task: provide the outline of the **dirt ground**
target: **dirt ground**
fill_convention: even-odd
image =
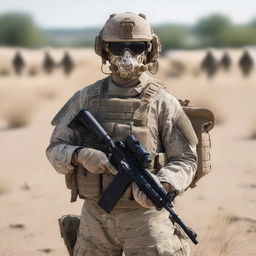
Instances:
[[[54,256],[61,256],[68,255],[59,233],[57,219],[64,214],[70,213],[79,214],[81,209],[82,201],[70,204],[70,192],[65,188],[64,177],[57,173],[46,159],[45,152],[53,127],[49,124],[54,115],[67,99],[78,89],[104,77],[100,70],[100,59],[90,49],[70,50],[77,66],[71,76],[65,77],[59,67],[50,77],[43,73],[39,64],[39,56],[44,52],[37,50],[24,50],[24,55],[27,60],[27,66],[34,66],[38,71],[37,76],[28,76],[26,72],[20,78],[11,72],[9,76],[0,76],[0,203],[1,207],[0,230],[0,256],[38,256],[46,254]],[[176,200],[176,210],[185,223],[192,227],[198,234],[199,246],[191,245],[193,255],[240,255],[249,256],[256,255],[256,156],[256,80],[255,71],[247,78],[243,77],[237,66],[237,62],[242,50],[230,50],[233,63],[231,69],[227,72],[221,70],[210,80],[198,69],[205,51],[179,52],[161,59],[159,72],[156,76],[166,82],[170,91],[179,98],[188,99],[202,106],[210,108],[216,115],[217,123],[211,134],[212,148],[211,152],[212,160],[212,172],[199,182],[198,186],[194,190],[190,189]],[[8,128],[10,109],[26,119],[25,125],[19,128]],[[15,50],[0,47],[0,55],[5,57],[0,67],[11,70],[11,59]],[[184,65],[184,70],[182,74],[170,74],[171,65],[170,58],[178,61]],[[58,60],[64,49],[50,49],[51,54]],[[222,51],[215,51],[216,57],[220,58]]]

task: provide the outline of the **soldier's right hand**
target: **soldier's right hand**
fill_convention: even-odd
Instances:
[[[101,151],[91,148],[80,148],[78,152],[77,153],[77,159],[80,164],[85,168],[92,173],[98,174],[101,173],[109,172],[115,175],[119,172],[115,169],[115,168],[110,162],[106,155],[106,154]]]

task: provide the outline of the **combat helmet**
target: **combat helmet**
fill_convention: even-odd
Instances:
[[[102,63],[105,64],[109,60],[107,55],[107,51],[108,42],[117,42],[142,41],[146,42],[148,46],[147,53],[146,63],[150,72],[157,69],[159,55],[161,51],[161,47],[159,39],[154,33],[149,24],[144,14],[139,14],[128,12],[123,13],[115,14],[111,14],[109,18],[106,22],[99,34],[95,39],[95,46],[94,44],[95,51],[102,59]]]

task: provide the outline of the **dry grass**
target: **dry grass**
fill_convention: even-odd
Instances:
[[[9,182],[1,176],[0,177],[0,196],[4,194],[7,194],[9,191]]]
[[[3,117],[10,127],[22,126],[27,125],[30,121],[32,113],[32,109],[36,107],[39,101],[52,99],[57,97],[64,91],[71,96],[73,92],[82,87],[93,82],[97,79],[104,77],[100,70],[100,60],[91,49],[72,49],[70,52],[76,64],[74,72],[68,77],[63,76],[63,71],[58,68],[49,76],[44,73],[41,67],[45,50],[37,50],[21,49],[23,55],[26,60],[27,65],[22,76],[19,77],[10,72],[10,76],[0,77],[0,99],[7,93],[2,93],[4,87],[9,89],[7,102],[8,108],[4,106],[4,110],[0,110],[0,118]],[[171,55],[171,59],[167,57],[160,60],[160,69],[157,77],[170,85],[170,89],[178,99],[190,99],[192,104],[208,108],[213,111],[216,119],[216,124],[224,124],[228,119],[230,114],[223,94],[229,97],[229,91],[232,85],[232,90],[236,87],[246,86],[252,88],[255,83],[254,79],[247,79],[245,86],[245,81],[237,70],[232,71],[232,76],[221,72],[213,79],[209,80],[198,71],[201,61],[204,57],[205,51],[180,51]],[[0,52],[4,59],[0,66],[0,69],[11,70],[11,60],[15,51],[12,49],[0,48]],[[63,55],[65,49],[49,49],[48,50],[55,61],[59,62]],[[170,63],[174,64],[175,70],[179,73],[187,73],[177,78],[171,78],[165,75],[171,71]],[[38,74],[34,76],[29,76],[27,71],[32,68],[37,70]],[[233,59],[240,54],[241,50],[233,50],[232,55]],[[219,59],[222,55],[222,50],[213,52]],[[255,138],[256,129],[253,129],[251,139]],[[16,97],[12,96],[18,94],[25,94],[26,96]],[[199,72],[195,78],[195,76],[194,71]],[[4,104],[0,101],[0,108]],[[28,95],[33,95],[29,98]]]
[[[256,140],[256,129],[254,129],[251,133],[250,137],[249,138],[249,139]]]
[[[12,75],[7,78],[0,78],[0,121],[6,124],[6,128],[14,128],[23,127],[28,125],[32,119],[34,111],[36,110],[41,101],[48,100],[55,98],[59,94],[59,90],[62,84],[65,89],[65,83],[63,83],[63,78],[58,74],[53,77],[48,77],[42,74],[35,77],[30,77],[27,75],[23,75],[19,77]]]
[[[215,124],[217,125],[225,123],[226,119],[225,110],[219,105],[218,105],[214,102],[209,99],[205,99],[205,96],[204,98],[200,97],[193,99],[192,105],[198,106],[201,107],[206,108],[212,111],[214,115],[215,119]]]
[[[254,118],[251,122],[250,132],[249,139],[254,140],[256,140],[256,118]]]
[[[3,85],[0,92],[1,96],[0,107],[1,110],[0,115],[1,119],[4,120],[8,128],[15,128],[25,126],[30,122],[33,112],[36,106],[36,100],[33,96],[33,90],[28,87],[8,86]]]
[[[193,256],[232,256],[238,256],[245,255],[244,252],[246,252],[246,256],[253,256],[256,250],[256,246],[255,241],[256,235],[247,235],[243,223],[233,220],[237,220],[237,218],[233,216],[217,216],[205,235],[201,240]]]
[[[35,92],[35,97],[44,100],[50,100],[56,98],[60,89],[60,87],[58,83],[54,83],[53,81],[49,80],[48,83],[42,83],[42,82],[36,87]]]
[[[33,111],[35,107],[35,101],[32,99],[27,99],[29,100],[24,100],[16,103],[15,105],[11,105],[7,106],[7,107],[4,113],[3,112],[3,117],[5,121],[7,124],[8,128],[15,128],[22,127],[28,125],[31,119]]]

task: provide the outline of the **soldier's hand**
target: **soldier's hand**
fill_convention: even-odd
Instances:
[[[133,181],[132,186],[132,190],[134,199],[142,206],[146,208],[150,208],[151,209],[155,208],[155,207],[151,201],[151,200],[147,198],[146,194],[144,192],[140,191],[139,187]],[[173,191],[175,188],[170,184],[166,182],[160,182],[159,178],[156,175],[152,174],[151,175],[158,184],[161,187],[167,192]]]
[[[142,206],[145,208],[149,208],[151,209],[156,208],[150,199],[149,200],[145,193],[140,190],[136,183],[133,182],[132,185],[132,191],[134,199]],[[157,176],[153,174],[151,174],[151,175],[159,185],[159,186],[163,187],[162,186]]]
[[[85,168],[92,173],[102,173],[109,172],[115,175],[119,172],[115,169],[115,168],[110,162],[106,155],[106,154],[101,151],[91,148],[81,148],[77,153],[77,161]]]
[[[138,204],[139,204],[145,208],[149,208],[151,209],[155,208],[155,207],[151,201],[152,200],[148,199],[144,192],[140,191],[137,185],[133,181],[132,186],[132,191],[134,199],[136,200]]]

